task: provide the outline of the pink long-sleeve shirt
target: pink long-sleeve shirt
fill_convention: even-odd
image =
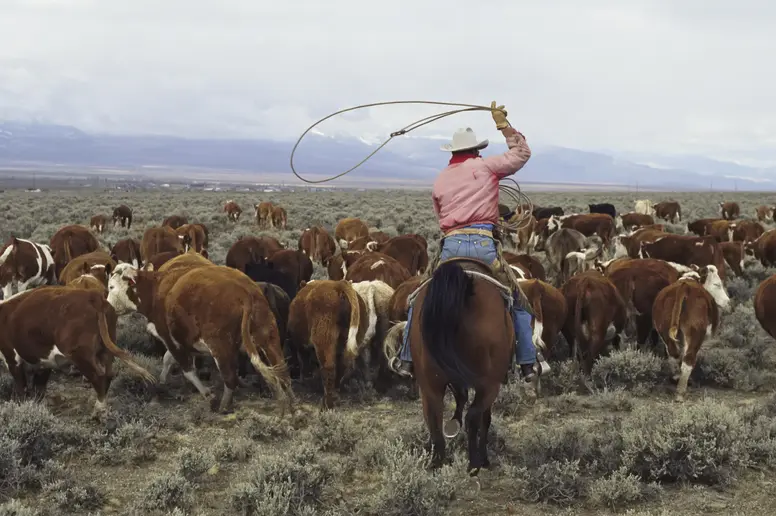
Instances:
[[[451,164],[440,173],[434,183],[432,191],[433,204],[443,233],[473,224],[495,224],[498,220],[499,180],[515,173],[522,168],[531,156],[531,151],[523,135],[511,127],[507,131],[506,140],[509,150],[504,153],[496,156],[470,158],[465,161]]]

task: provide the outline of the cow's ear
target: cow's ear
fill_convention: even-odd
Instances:
[[[110,263],[106,263],[104,269],[106,277],[110,277],[112,270],[112,266]]]
[[[153,272],[154,270],[154,266],[152,262],[148,262],[148,263],[144,265],[143,270],[147,271],[148,272]]]

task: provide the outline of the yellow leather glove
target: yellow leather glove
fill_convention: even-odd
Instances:
[[[491,104],[492,116],[496,124],[496,129],[501,130],[509,126],[507,119],[507,113],[503,105],[497,107],[495,100]]]

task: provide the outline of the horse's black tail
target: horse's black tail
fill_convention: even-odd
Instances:
[[[455,345],[461,322],[467,312],[467,301],[473,294],[473,281],[456,262],[448,262],[440,265],[434,272],[421,308],[421,332],[425,346],[430,355],[447,377],[448,382],[474,387],[476,383],[476,376],[458,354]]]

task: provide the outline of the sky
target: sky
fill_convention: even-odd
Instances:
[[[312,122],[334,111],[364,103],[398,100],[433,100],[488,105],[492,99],[507,107],[510,122],[525,134],[530,143],[615,152],[698,154],[726,159],[776,161],[776,68],[772,66],[776,43],[771,31],[776,22],[776,2],[765,0],[483,0],[462,3],[445,0],[394,0],[387,2],[345,0],[1,0],[0,5],[0,119],[34,120],[73,125],[90,132],[171,134],[180,136],[296,139]],[[440,108],[417,106],[391,106],[359,111],[326,122],[317,128],[325,134],[348,134],[374,141]],[[426,136],[449,136],[458,127],[471,126],[482,138],[500,139],[487,112],[452,116],[416,132]]]

